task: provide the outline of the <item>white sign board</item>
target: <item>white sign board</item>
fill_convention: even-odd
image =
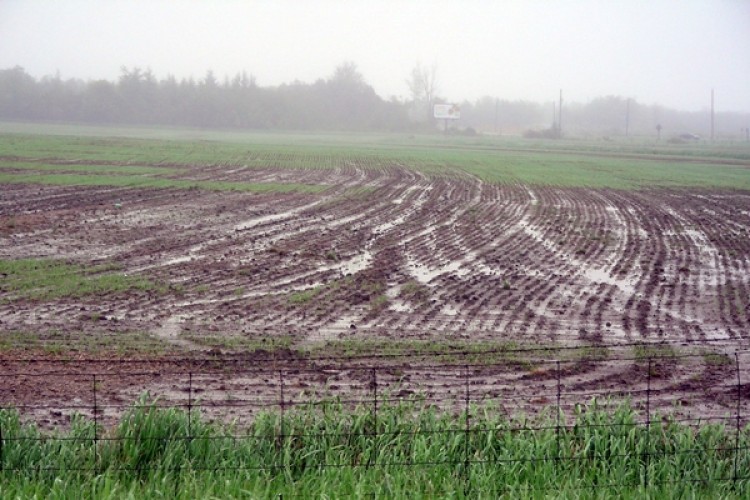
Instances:
[[[454,104],[434,104],[434,117],[437,119],[449,119],[456,120],[460,119],[460,109],[458,105]]]

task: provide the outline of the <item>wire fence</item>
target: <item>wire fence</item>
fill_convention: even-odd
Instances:
[[[634,474],[626,480],[600,488],[667,485],[671,481],[697,481],[745,484],[750,461],[746,426],[750,412],[750,351],[683,353],[646,348],[615,357],[589,348],[585,350],[533,352],[453,353],[440,359],[420,356],[310,358],[290,356],[152,360],[70,360],[30,359],[6,361],[0,369],[0,400],[3,410],[17,410],[24,419],[49,429],[69,427],[78,414],[93,422],[90,434],[71,436],[62,434],[10,435],[0,424],[0,466],[3,472],[27,472],[34,464],[12,465],[4,452],[15,440],[88,441],[93,454],[79,469],[96,472],[108,467],[100,449],[116,441],[179,441],[187,444],[188,463],[195,443],[220,440],[224,447],[238,447],[262,440],[266,447],[286,450],[269,463],[213,466],[209,469],[279,471],[311,464],[294,456],[295,443],[314,439],[369,452],[338,455],[345,458],[329,462],[324,453],[314,466],[319,468],[374,469],[445,467],[467,480],[477,469],[550,464],[561,472],[579,461],[618,460],[629,462]],[[137,434],[124,437],[110,431],[130,410],[179,409],[187,419],[180,432],[167,435]],[[659,431],[666,423],[697,427],[707,424],[721,425],[729,438],[714,444],[674,449],[659,445]],[[724,457],[731,466],[699,477],[654,477],[650,462],[668,457],[675,463],[687,455]],[[595,433],[599,427],[611,430],[621,426],[621,435],[632,435],[631,446],[600,455],[562,443],[572,433]],[[391,408],[407,406],[406,418],[425,409],[450,417],[448,426],[390,426]],[[514,455],[490,444],[502,434],[551,437],[550,446]],[[434,441],[454,444],[451,454],[429,458],[392,444],[418,440],[428,446]],[[612,414],[625,402],[634,411],[632,420],[581,420],[581,408],[595,403],[597,409]],[[318,427],[309,415],[324,418],[349,411],[366,417],[363,426]],[[220,434],[205,435],[199,422],[233,423]],[[273,420],[272,431],[260,433],[253,426],[260,418]],[[299,412],[306,412],[309,426],[300,425]],[[202,467],[191,463],[192,471]]]

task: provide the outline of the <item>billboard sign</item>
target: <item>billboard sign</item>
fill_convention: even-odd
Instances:
[[[434,104],[434,118],[439,119],[447,119],[456,120],[460,119],[460,107],[456,104]]]

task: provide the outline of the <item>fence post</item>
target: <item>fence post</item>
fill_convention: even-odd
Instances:
[[[736,377],[737,379],[737,397],[736,420],[735,454],[734,459],[733,483],[735,490],[737,486],[738,472],[738,466],[740,447],[741,403],[741,381],[739,359],[738,352],[735,352]]]
[[[470,403],[469,382],[469,366],[467,363],[465,366],[465,445],[464,456],[465,493],[468,497],[470,489],[470,472],[469,468],[470,464],[469,454],[470,423],[470,418],[469,407]]]
[[[646,405],[646,439],[644,457],[644,463],[645,467],[644,472],[644,487],[648,488],[649,482],[650,445],[650,427],[651,423],[650,406],[651,381],[652,365],[652,358],[648,357],[647,380]]]
[[[560,434],[561,430],[560,426],[561,422],[561,380],[560,361],[556,359],[556,413],[557,411],[556,420],[556,455],[555,468],[557,473],[559,474],[559,469],[561,458],[561,448],[560,444],[561,436]]]
[[[376,369],[374,366],[371,370],[371,386],[373,394],[373,415],[372,452],[373,454],[368,462],[368,467],[377,465],[378,445],[378,404],[377,397],[378,399],[377,382]]]
[[[94,464],[95,472],[98,476],[99,470],[98,445],[98,418],[97,395],[97,381],[96,374],[93,374],[92,377],[93,399],[93,408],[94,430]]]
[[[284,449],[285,433],[284,424],[285,416],[284,385],[283,370],[280,369],[279,372],[280,392],[280,432],[279,441],[282,460],[281,465],[283,468],[285,455]]]
[[[188,411],[187,444],[188,448],[187,451],[188,461],[191,462],[192,455],[191,451],[192,447],[192,380],[193,376],[192,372],[189,372],[188,399]]]

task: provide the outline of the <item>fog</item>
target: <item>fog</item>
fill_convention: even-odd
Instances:
[[[429,1],[167,1],[3,0],[0,4],[0,70],[20,66],[34,78],[60,73],[65,78],[117,80],[123,67],[150,68],[157,77],[202,78],[211,69],[219,81],[246,70],[263,87],[298,81],[309,83],[330,76],[343,61],[354,61],[365,80],[382,99],[409,100],[408,78],[416,63],[437,68],[437,95],[451,102],[474,101],[486,95],[509,100],[552,101],[563,88],[566,101],[584,103],[603,96],[615,95],[686,111],[705,111],[710,105],[710,91],[715,88],[716,110],[750,112],[750,1],[663,1]]]

